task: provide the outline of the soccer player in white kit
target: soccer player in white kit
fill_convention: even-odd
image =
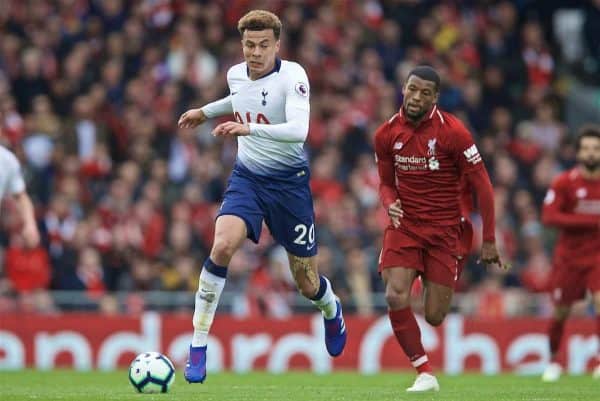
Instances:
[[[16,203],[18,212],[20,215],[22,223],[22,234],[26,247],[33,248],[39,244],[40,236],[35,219],[33,206],[31,200],[25,190],[25,183],[22,175],[20,163],[14,154],[4,147],[0,145],[0,201],[5,197],[9,195],[13,197]]]
[[[233,115],[236,120],[220,124],[213,129],[214,136],[236,136],[238,141],[237,159],[216,222],[214,241],[209,258],[204,262],[195,299],[195,310],[193,318],[194,333],[184,374],[188,382],[204,382],[206,375],[206,356],[207,338],[224,284],[230,259],[246,238],[259,242],[263,219],[275,240],[287,250],[292,274],[299,291],[322,311],[324,319],[326,348],[330,355],[339,356],[344,349],[347,334],[340,303],[333,291],[329,280],[318,274],[316,257],[317,253],[312,197],[309,185],[310,172],[303,145],[308,134],[309,118],[309,82],[305,71],[299,64],[277,58],[281,23],[277,16],[267,11],[253,10],[238,21],[245,61],[230,68],[226,77],[231,95],[197,109],[188,110],[180,118],[178,124],[180,128],[192,128],[211,118],[224,115]]]

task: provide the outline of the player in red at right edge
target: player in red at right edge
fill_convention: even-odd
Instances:
[[[542,223],[560,229],[560,235],[554,251],[553,268],[550,280],[550,292],[555,305],[554,315],[549,330],[551,362],[543,373],[542,380],[546,382],[558,381],[562,372],[562,368],[557,357],[564,331],[564,324],[570,313],[572,303],[585,297],[586,289],[592,293],[596,316],[596,333],[600,341],[600,126],[589,126],[581,128],[576,145],[578,166],[561,174],[554,181],[545,198],[542,214]],[[599,349],[593,374],[593,378],[600,379],[600,349]]]
[[[483,241],[481,262],[502,266],[495,243],[494,200],[492,187],[486,170],[472,137],[460,120],[451,114],[441,111],[437,105],[440,77],[432,67],[418,66],[410,72],[403,88],[404,101],[398,113],[378,128],[375,134],[375,148],[380,179],[380,197],[392,221],[385,231],[379,269],[385,284],[385,293],[391,324],[398,342],[419,374],[408,392],[439,391],[439,384],[432,371],[422,344],[420,330],[410,306],[411,287],[416,277],[421,276],[424,287],[425,319],[435,327],[442,323],[450,307],[455,285],[460,273],[462,261],[470,247],[470,224],[465,215],[464,188],[474,188],[483,220]]]

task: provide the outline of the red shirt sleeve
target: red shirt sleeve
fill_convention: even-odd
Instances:
[[[387,122],[378,128],[375,134],[375,155],[378,168],[378,172],[380,180],[379,192],[383,206],[387,210],[394,201],[399,198],[396,188],[394,162],[390,140],[389,129],[389,123]]]
[[[475,190],[483,225],[483,240],[487,242],[495,242],[495,220],[494,193],[489,176],[483,162],[480,154],[475,144],[471,135],[464,125],[457,118],[450,122],[455,126],[453,137],[458,168],[460,176],[465,177],[470,187]]]
[[[568,183],[565,176],[561,175],[553,182],[545,197],[542,212],[542,223],[547,226],[551,226],[559,228],[597,228],[600,224],[600,220],[597,215],[568,212],[565,211],[568,193]]]

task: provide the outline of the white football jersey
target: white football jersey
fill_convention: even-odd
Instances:
[[[250,136],[238,136],[238,162],[257,175],[275,175],[306,167],[308,163],[303,147],[308,133],[309,115],[310,111],[309,100],[310,85],[305,71],[298,63],[277,59],[275,67],[272,72],[254,81],[249,78],[246,63],[237,64],[229,69],[227,79],[230,92],[229,96],[202,108],[208,118],[233,112],[237,122],[250,124]]]
[[[3,146],[0,146],[0,199],[6,196],[16,194],[25,191],[25,183],[21,171],[20,164],[15,155]]]

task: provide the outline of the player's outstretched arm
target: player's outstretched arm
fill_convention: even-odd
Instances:
[[[182,114],[178,121],[178,128],[194,128],[204,123],[207,119],[234,113],[231,101],[231,95],[213,102],[208,104],[200,108],[191,109]]]
[[[178,128],[193,128],[205,122],[208,119],[200,107],[197,109],[191,109],[187,111],[181,115],[178,121]]]
[[[40,236],[35,219],[34,208],[30,198],[25,191],[23,191],[14,195],[21,218],[23,222],[22,234],[27,248],[34,248],[38,246],[40,241]]]

